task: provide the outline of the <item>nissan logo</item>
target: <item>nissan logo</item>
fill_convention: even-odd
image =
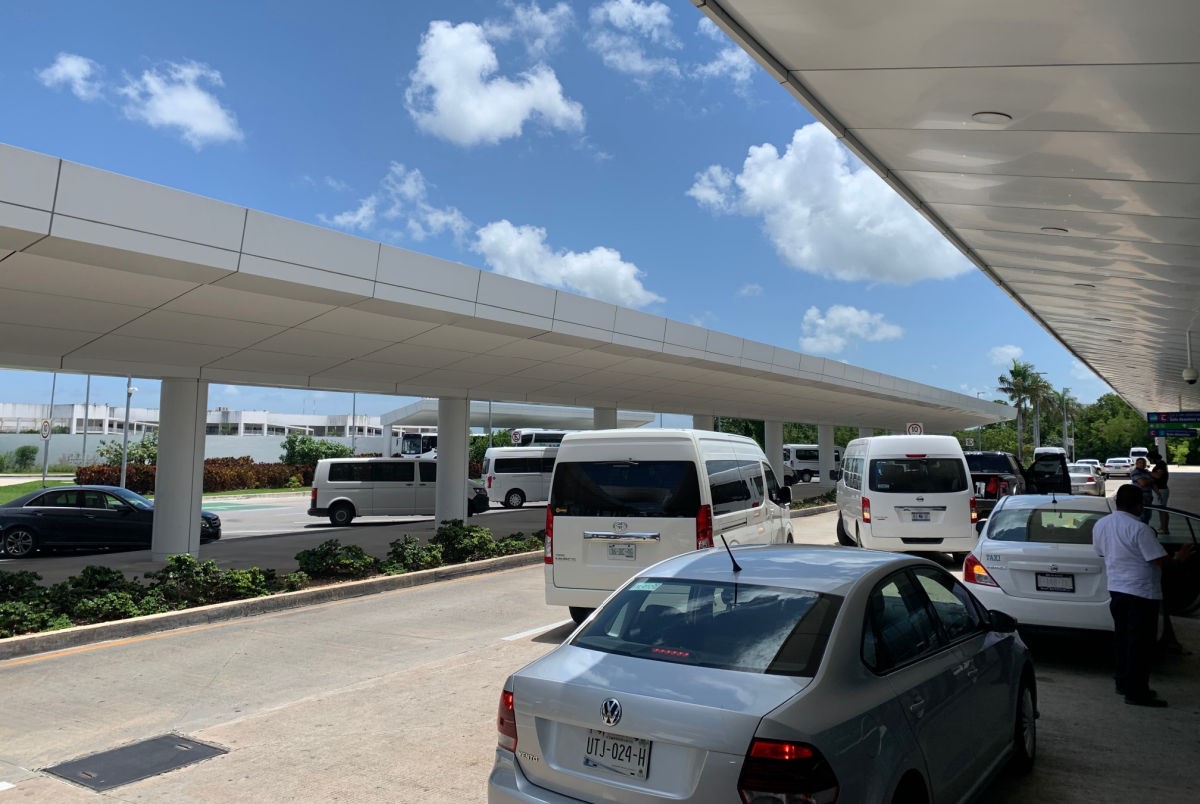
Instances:
[[[612,526],[613,532],[617,534],[624,534],[628,529],[628,523],[624,521],[615,521]]]
[[[1052,564],[1050,567],[1050,571],[1053,572],[1058,572],[1059,568],[1057,564]]]
[[[605,725],[610,726],[615,726],[620,722],[622,715],[622,708],[620,703],[614,698],[609,698],[602,703],[602,719]]]

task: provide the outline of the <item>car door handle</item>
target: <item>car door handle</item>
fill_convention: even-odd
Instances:
[[[923,717],[926,704],[925,700],[918,697],[908,707],[910,712],[917,718]]]

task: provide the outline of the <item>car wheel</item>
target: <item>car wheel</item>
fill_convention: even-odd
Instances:
[[[847,546],[855,546],[855,541],[849,534],[844,527],[844,523],[840,515],[839,515],[837,523],[837,538],[840,545]]]
[[[514,489],[507,493],[504,499],[503,505],[507,508],[518,508],[522,507],[525,501],[525,496],[522,491]]]
[[[801,482],[806,483],[810,482],[813,476],[810,471],[804,470],[806,471],[801,472],[800,477]]]
[[[1028,773],[1032,768],[1036,754],[1036,720],[1037,716],[1033,685],[1027,674],[1022,680],[1018,697],[1013,729],[1013,746],[1010,762],[1011,769],[1018,774]]]
[[[910,771],[901,781],[891,799],[892,804],[927,804],[929,799],[923,781],[916,772]]]
[[[968,554],[967,552],[952,552],[950,555],[953,563],[957,565],[960,570]]]
[[[37,538],[33,531],[23,527],[15,527],[4,534],[2,543],[0,543],[0,551],[12,558],[26,558],[36,551],[38,542]]]
[[[570,615],[573,621],[578,624],[582,623],[594,610],[593,608],[570,606],[569,609]]]
[[[329,509],[329,518],[332,525],[337,526],[348,526],[354,520],[354,509],[350,504],[342,502],[336,504]]]

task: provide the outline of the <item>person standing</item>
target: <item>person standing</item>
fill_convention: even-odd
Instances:
[[[1097,521],[1093,531],[1093,548],[1104,559],[1110,602],[1110,612],[1114,623],[1115,681],[1117,694],[1123,694],[1126,704],[1160,708],[1168,706],[1149,686],[1150,664],[1154,651],[1159,606],[1162,600],[1161,571],[1168,553],[1156,539],[1153,528],[1139,520],[1143,508],[1141,488],[1127,483],[1118,489],[1115,498],[1116,510]],[[1185,545],[1175,555],[1175,560],[1186,560],[1191,552],[1191,545]]]
[[[1168,465],[1157,450],[1152,450],[1147,453],[1150,464],[1150,472],[1156,493],[1157,503],[1163,506],[1168,505],[1169,495],[1169,474]],[[1169,514],[1164,511],[1159,511],[1159,534],[1169,534]]]
[[[1152,513],[1150,509],[1146,507],[1156,502],[1156,492],[1153,478],[1148,468],[1146,459],[1142,457],[1137,457],[1134,467],[1130,472],[1130,482],[1141,490],[1142,495],[1143,509],[1140,515],[1141,522],[1148,524]]]

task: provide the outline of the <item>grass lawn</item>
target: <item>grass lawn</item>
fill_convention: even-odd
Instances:
[[[23,495],[38,490],[42,488],[42,482],[39,480],[13,485],[0,486],[0,503],[5,503]],[[51,480],[47,479],[46,488],[57,486],[68,485],[72,485],[74,481],[66,480]]]

